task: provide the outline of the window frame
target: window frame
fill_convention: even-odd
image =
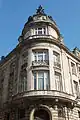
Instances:
[[[56,71],[55,72],[55,86],[57,91],[62,91],[62,78],[61,73],[60,73]],[[59,79],[56,78],[57,76],[58,78]]]
[[[39,28],[35,28],[35,35],[46,35],[46,27],[37,27]]]
[[[71,62],[71,65],[72,75],[76,75],[76,67],[75,63]]]
[[[78,82],[74,80],[73,80],[74,94],[78,95]],[[77,87],[75,88],[75,87]],[[75,85],[76,85],[76,86]]]
[[[18,87],[18,91],[19,93],[22,92],[27,91],[27,73],[26,69],[23,69],[22,71],[21,69],[20,76]],[[24,78],[25,78],[25,79],[24,80]]]
[[[49,71],[45,71],[39,70],[41,71],[34,71],[33,74],[34,86],[34,90],[48,90],[50,87],[50,82],[49,75]],[[43,75],[43,77],[42,78],[38,78],[40,77],[39,74],[42,73]],[[39,89],[39,82],[41,82],[42,85]],[[43,79],[40,81],[38,80]]]
[[[34,57],[34,61],[37,62],[44,62],[49,60],[48,54],[48,50],[42,50],[44,49],[40,50],[33,51]]]

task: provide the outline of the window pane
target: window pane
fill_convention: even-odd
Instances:
[[[46,51],[44,54],[44,60],[48,60],[48,55]]]
[[[42,31],[42,28],[38,28],[39,31]]]
[[[74,63],[71,63],[72,70],[72,74],[76,75],[76,67]]]
[[[36,77],[36,73],[34,73],[34,89],[38,88],[36,87],[37,83],[36,85],[37,82],[36,79],[37,81]]]
[[[39,61],[43,61],[42,62],[46,60],[48,60],[48,52],[47,51],[45,52],[42,50],[34,52],[34,60],[35,62]]]
[[[36,28],[35,31],[35,35],[39,35],[46,34],[46,29],[44,28]]]
[[[43,90],[45,89],[46,90],[50,89],[49,88],[49,75],[48,71],[35,71],[33,75],[34,75],[34,89]]]
[[[54,51],[53,50],[54,62],[60,62],[60,54]]]
[[[43,61],[43,53],[38,53],[38,61]]]
[[[43,34],[46,34],[46,30],[47,29],[43,28]]]
[[[75,80],[74,82],[74,94],[77,94],[78,90],[78,84]]]
[[[44,88],[44,73],[40,72],[39,74],[38,72],[38,88],[39,90],[43,90]]]
[[[45,72],[45,78],[46,90],[50,89],[49,88],[49,76],[48,72]]]
[[[42,31],[38,31],[38,35],[42,35]]]
[[[61,83],[61,75],[59,73],[55,72],[55,82],[56,90],[60,91],[62,86]]]
[[[18,84],[18,86],[19,84],[18,89],[19,92],[23,92],[23,91],[27,90],[27,74],[25,70],[23,70],[22,72],[21,70],[20,79]]]
[[[38,35],[41,35],[42,33],[42,28],[38,28]]]

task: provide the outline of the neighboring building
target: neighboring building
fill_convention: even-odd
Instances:
[[[24,26],[21,36],[19,38],[19,43],[14,50],[5,57],[3,56],[0,62],[0,120],[80,120],[80,51],[76,47],[71,53],[70,50],[64,45],[63,41],[63,37],[62,37],[58,28],[55,22],[52,18],[51,16],[47,16],[44,12],[44,9],[40,5],[35,15],[29,17],[28,20]]]

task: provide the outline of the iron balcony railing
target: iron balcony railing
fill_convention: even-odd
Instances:
[[[32,66],[48,66],[49,65],[49,61],[47,60],[42,61],[44,60],[40,61],[32,61]]]

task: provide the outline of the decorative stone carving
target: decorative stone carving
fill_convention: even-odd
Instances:
[[[41,5],[38,7],[38,8],[36,13],[39,14],[45,14],[44,11],[44,10]]]

